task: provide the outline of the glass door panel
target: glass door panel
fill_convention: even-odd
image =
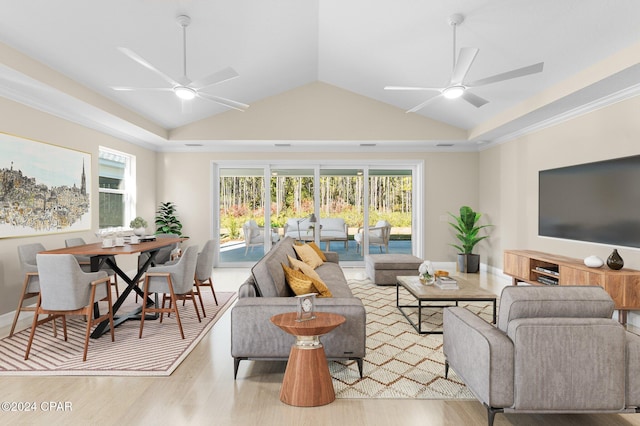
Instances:
[[[271,171],[271,223],[275,240],[287,236],[303,241],[313,241],[315,237],[315,225],[312,221],[312,213],[314,213],[314,169],[301,169],[274,167]]]
[[[265,220],[265,201],[264,168],[219,168],[219,223],[220,235],[219,260],[223,263],[242,263],[249,262],[254,263],[265,254],[265,241],[269,241],[271,237],[269,227],[264,228]]]
[[[413,180],[411,169],[368,169],[368,197],[369,205],[368,214],[369,218],[368,243],[365,252],[376,253],[401,253],[412,254],[412,238]]]
[[[321,248],[328,251],[334,251],[338,253],[340,261],[363,261],[363,253],[356,249],[356,244],[354,237],[364,222],[364,181],[362,169],[353,168],[335,169],[322,168],[320,172],[319,190],[320,218],[321,227],[320,232],[320,240]]]

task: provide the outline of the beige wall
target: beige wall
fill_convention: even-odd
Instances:
[[[316,82],[255,102],[244,112],[231,110],[170,131],[170,140],[374,140],[466,140],[468,134],[465,130],[416,114],[408,114],[403,110],[389,105],[322,82]]]
[[[137,213],[152,223],[155,212],[155,176],[156,172],[155,153],[117,139],[16,103],[0,98],[0,131],[18,136],[45,142],[90,153],[92,155],[91,176],[92,229],[98,229],[98,147],[103,146],[135,155],[137,160],[137,172],[138,194]],[[96,241],[94,230],[70,233],[21,238],[0,238],[0,315],[12,311],[16,308],[23,279],[20,272],[17,253],[17,245],[40,242],[48,249],[63,247],[65,238],[81,237],[88,241]],[[130,269],[135,266],[135,258],[128,259],[124,256],[118,260],[120,266]]]
[[[502,253],[504,249],[532,249],[581,258],[594,254],[605,260],[613,249],[609,246],[537,237],[538,188],[538,174],[539,170],[640,154],[640,96],[607,107],[481,152],[479,156],[480,198],[481,211],[485,212],[492,222],[499,225],[493,230],[490,250],[488,254],[491,265],[502,269]],[[640,249],[620,248],[619,251],[625,262],[625,267],[640,269]]]
[[[185,234],[191,237],[190,243],[202,246],[207,239],[212,237],[211,198],[212,183],[210,175],[212,162],[227,160],[262,160],[266,162],[280,160],[303,160],[307,161],[311,158],[321,163],[324,160],[351,160],[359,162],[387,160],[424,160],[424,205],[419,210],[419,215],[423,225],[425,246],[424,257],[435,261],[454,261],[456,250],[449,246],[455,239],[447,222],[440,219],[449,211],[456,212],[463,203],[477,208],[478,204],[477,182],[478,170],[478,153],[342,153],[338,154],[316,153],[261,153],[257,155],[248,155],[244,153],[231,154],[195,153],[159,153],[158,158],[158,202],[171,201],[176,202]]]

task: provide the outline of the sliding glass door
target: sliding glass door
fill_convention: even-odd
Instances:
[[[421,163],[382,165],[307,164],[300,167],[299,163],[257,164],[242,167],[229,163],[214,164],[214,226],[221,240],[217,266],[250,266],[263,256],[278,240],[288,236],[300,241],[315,241],[322,249],[338,252],[341,263],[362,264],[367,253],[412,253],[421,256],[421,242],[415,238],[422,232],[414,219],[419,216],[416,207],[421,199],[414,184],[421,181],[415,177],[421,174]]]
[[[270,241],[269,226],[265,227],[265,189],[264,168],[220,167],[218,171],[218,199],[219,259],[221,264],[248,263],[253,263],[261,258],[265,253],[265,241]]]

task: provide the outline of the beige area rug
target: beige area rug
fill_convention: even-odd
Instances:
[[[204,288],[202,294],[207,317],[198,322],[194,308],[189,300],[183,308],[181,301],[179,312],[186,339],[182,340],[174,315],[169,318],[165,316],[161,324],[158,319],[145,321],[142,339],[138,339],[140,322],[136,320],[129,320],[115,328],[115,341],[111,342],[110,334],[106,334],[97,339],[90,339],[87,360],[83,363],[82,358],[86,325],[82,317],[70,317],[67,321],[68,341],[64,342],[61,321],[57,319],[58,327],[58,337],[54,339],[51,321],[37,328],[29,359],[25,361],[24,356],[31,327],[14,334],[11,338],[6,337],[0,340],[0,375],[89,375],[112,376],[168,376],[174,371],[229,307],[236,298],[236,292],[215,292],[220,306],[216,306],[210,289]],[[133,292],[119,311],[125,312],[134,309],[135,299]]]
[[[442,350],[442,334],[419,335],[402,314],[396,306],[396,286],[376,286],[369,279],[365,280],[349,280],[349,285],[354,295],[362,300],[367,312],[367,352],[364,362],[364,377],[360,379],[356,362],[330,362],[329,365],[337,398],[406,398],[439,399],[476,399],[453,370],[449,370],[449,377],[444,379],[444,358]],[[432,328],[439,329],[442,325],[442,308],[423,309],[423,331]],[[492,320],[493,306],[491,302],[477,302],[471,303],[461,302],[460,305],[468,308],[489,322]],[[406,304],[416,302],[413,298],[401,290],[401,303]],[[417,323],[417,308],[410,315]],[[412,310],[404,308],[408,313]]]

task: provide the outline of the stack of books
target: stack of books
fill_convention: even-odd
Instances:
[[[450,277],[446,276],[441,276],[436,279],[435,286],[439,288],[439,289],[448,290],[455,290],[459,289],[459,287],[456,280]]]

